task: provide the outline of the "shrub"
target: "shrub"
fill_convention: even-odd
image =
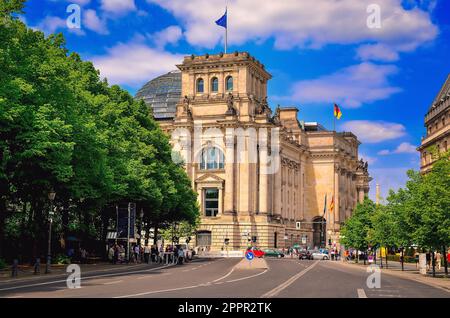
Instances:
[[[54,263],[59,264],[70,264],[71,262],[69,257],[63,254],[58,254],[54,259]]]
[[[0,258],[0,269],[3,269],[7,267],[6,261],[5,260]]]

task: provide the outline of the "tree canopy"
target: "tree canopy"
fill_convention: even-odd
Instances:
[[[32,244],[37,250],[42,249],[49,207],[48,193],[53,189],[57,193],[55,203],[58,212],[55,230],[63,239],[71,231],[81,232],[101,240],[117,202],[134,201],[144,212],[144,219],[150,223],[163,223],[171,221],[186,221],[194,224],[198,214],[197,200],[183,166],[172,162],[169,140],[152,117],[150,111],[143,101],[137,101],[127,92],[118,86],[109,86],[106,79],[102,80],[91,62],[82,60],[78,54],[67,50],[62,34],[53,34],[47,37],[42,32],[31,29],[13,16],[23,10],[24,1],[10,0],[0,2],[0,145],[0,257],[6,238],[29,237],[28,241],[10,244]]]

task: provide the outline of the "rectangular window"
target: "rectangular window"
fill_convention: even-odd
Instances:
[[[218,214],[219,202],[219,190],[216,188],[209,188],[204,190],[204,200],[205,216],[209,217],[213,217],[217,215]]]

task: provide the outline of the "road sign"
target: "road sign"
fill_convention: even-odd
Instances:
[[[254,256],[253,252],[251,251],[247,251],[245,255],[245,256],[249,261],[253,260]]]

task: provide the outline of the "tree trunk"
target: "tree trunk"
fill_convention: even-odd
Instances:
[[[445,244],[443,247],[442,245],[442,254],[444,258],[445,277],[448,277],[448,269],[447,252]]]
[[[356,258],[355,256],[356,263],[359,263],[359,250],[357,250],[356,253]]]
[[[401,252],[401,263],[402,271],[404,271],[404,251],[402,247]]]
[[[157,243],[158,237],[157,239],[158,235],[158,224],[155,224],[154,227],[154,237],[153,242],[154,240],[153,244],[156,245]]]
[[[367,251],[365,251],[364,254],[363,258],[364,256],[364,265],[366,265],[366,263]]]
[[[432,260],[431,258],[432,262],[432,273],[433,277],[437,276],[435,274],[435,264],[436,266],[435,258],[435,254],[434,250],[432,250],[431,254]]]
[[[66,243],[68,235],[69,215],[69,209],[67,201],[63,204],[61,218],[62,226],[60,246],[61,250],[64,251],[66,250]]]
[[[383,249],[380,245],[380,267],[383,268],[383,264],[382,249]]]
[[[0,201],[0,258],[3,258],[4,250],[4,235],[5,235],[4,231],[6,216],[7,212],[6,207],[6,200],[2,199]]]
[[[386,268],[388,268],[388,249],[386,246],[385,250],[386,256]]]

